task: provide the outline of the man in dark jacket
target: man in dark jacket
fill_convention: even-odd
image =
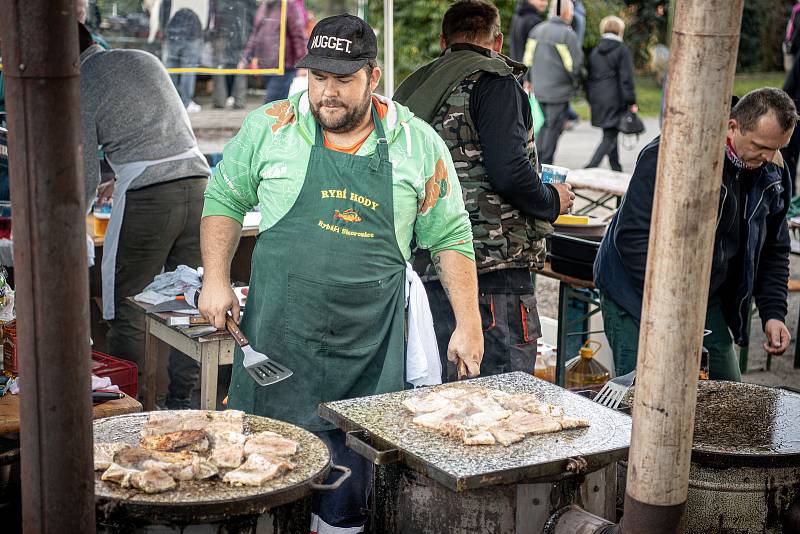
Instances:
[[[568,112],[569,101],[576,91],[583,63],[583,54],[576,35],[570,26],[573,16],[573,5],[571,0],[560,0],[561,13],[556,13],[558,1],[551,4],[550,19],[534,27],[529,35],[524,56],[524,63],[532,68],[529,74],[533,90],[545,116],[545,121],[536,139],[536,145],[541,163],[552,164],[558,140],[563,131]]]
[[[587,95],[591,110],[591,122],[593,126],[603,128],[603,139],[586,167],[598,167],[603,159],[607,156],[612,170],[622,171],[618,150],[618,127],[620,119],[627,109],[636,112],[636,100],[634,83],[632,55],[622,41],[624,30],[624,22],[616,16],[607,16],[600,22],[600,29],[602,37],[599,43],[592,51],[589,57],[588,68],[589,73],[587,87]]]
[[[479,305],[484,328],[484,356],[481,367],[482,376],[520,370],[530,373],[535,364],[537,339],[541,335],[530,269],[543,267],[546,252],[544,238],[552,232],[551,222],[567,211],[574,197],[568,184],[543,184],[538,174],[530,104],[518,81],[525,71],[525,67],[500,54],[503,38],[498,10],[493,4],[479,0],[463,0],[453,4],[444,15],[440,43],[443,53],[438,59],[415,72],[397,89],[394,99],[408,106],[417,116],[430,123],[448,146],[457,171],[472,225],[479,289]],[[423,250],[416,250],[414,268],[425,280],[441,356],[447,355],[448,342],[455,325],[453,312],[430,258]],[[456,379],[455,368],[443,362],[443,379]]]
[[[518,62],[522,62],[526,43],[530,31],[537,25],[545,20],[548,0],[520,0],[512,17],[510,25],[509,54],[511,59]]]
[[[772,88],[761,88],[745,95],[733,109],[728,124],[723,172],[712,262],[706,325],[711,332],[703,341],[710,354],[710,375],[712,379],[741,380],[733,342],[744,346],[748,341],[748,321],[751,298],[755,298],[766,337],[765,350],[772,354],[783,354],[791,337],[784,323],[787,310],[790,241],[785,217],[790,203],[791,185],[779,149],[788,142],[798,118],[794,103],[783,91]],[[594,266],[595,283],[600,291],[605,329],[614,353],[616,372],[623,375],[635,368],[650,224],[660,139],[656,138],[640,154],[627,193],[604,238]]]

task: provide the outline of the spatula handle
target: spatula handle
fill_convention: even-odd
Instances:
[[[249,344],[248,339],[244,335],[238,325],[235,321],[232,316],[226,314],[226,328],[238,344],[243,347]]]
[[[463,380],[461,379],[467,378],[468,374],[466,363],[459,357],[457,360],[457,370],[458,380]]]

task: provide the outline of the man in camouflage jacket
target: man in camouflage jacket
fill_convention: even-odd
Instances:
[[[541,333],[530,270],[542,268],[545,257],[545,237],[552,232],[551,222],[571,207],[574,196],[568,184],[542,184],[538,174],[530,104],[517,79],[525,74],[525,67],[500,54],[503,40],[498,10],[492,5],[480,0],[463,0],[452,5],[444,15],[440,43],[443,53],[438,59],[415,72],[399,87],[394,99],[408,106],[416,115],[429,122],[444,140],[451,153],[472,224],[485,344],[481,375],[488,375],[514,371],[533,372],[536,354],[536,341]],[[447,354],[448,341],[455,324],[453,313],[429,256],[422,250],[416,250],[414,266],[425,280],[441,355]],[[455,368],[443,365],[444,380],[456,378]]]

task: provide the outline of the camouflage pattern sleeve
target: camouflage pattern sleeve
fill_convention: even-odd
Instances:
[[[431,130],[426,143],[423,170],[425,178],[424,193],[420,198],[415,226],[416,243],[420,248],[427,249],[433,255],[443,250],[456,250],[473,261],[475,257],[472,240],[472,227],[465,209],[460,184],[449,152],[443,141]]]
[[[258,186],[258,175],[251,171],[251,161],[256,148],[253,142],[251,130],[254,126],[252,121],[248,115],[236,136],[227,143],[223,151],[223,158],[214,169],[205,193],[203,216],[223,215],[234,219],[242,223],[245,214],[253,208],[258,202],[257,190]]]

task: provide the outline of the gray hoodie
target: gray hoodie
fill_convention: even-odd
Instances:
[[[526,46],[524,63],[530,67],[529,76],[537,100],[542,103],[567,103],[577,89],[584,58],[576,35],[570,26],[559,17],[552,17],[531,29]]]
[[[156,57],[149,53],[136,50],[105,50],[93,44],[81,54],[80,81],[86,204],[89,208],[100,180],[98,146],[102,149],[109,161],[117,165],[159,160],[180,154],[197,146],[187,113],[164,67]],[[148,167],[131,183],[130,190],[190,176],[210,177],[210,170],[205,158],[198,155],[190,158],[159,163]]]

